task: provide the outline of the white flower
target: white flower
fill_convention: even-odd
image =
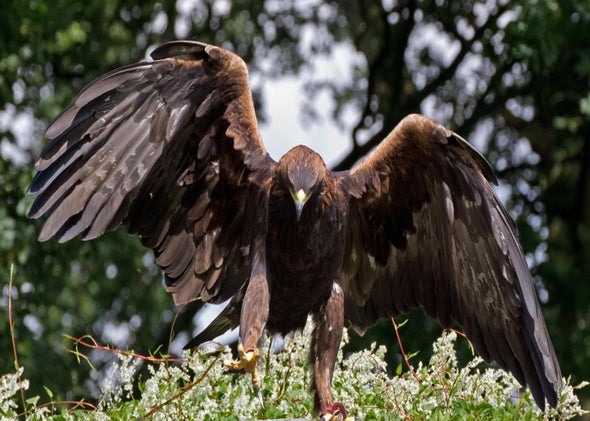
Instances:
[[[20,367],[15,374],[5,374],[0,377],[0,416],[6,415],[15,414],[14,410],[18,407],[15,400],[17,394],[21,389],[26,391],[29,387],[29,381],[21,378],[24,368]],[[8,420],[10,418],[4,418]]]
[[[311,371],[307,363],[309,340],[313,325],[309,321],[303,332],[286,337],[281,350],[274,349],[272,339],[262,349],[258,367],[262,382],[261,394],[265,405],[263,409],[253,388],[249,375],[226,374],[221,362],[233,358],[228,347],[223,347],[212,353],[200,352],[183,354],[186,359],[183,363],[149,363],[131,355],[120,355],[104,383],[105,388],[98,410],[84,413],[84,419],[106,420],[116,416],[119,410],[127,419],[146,418],[153,420],[186,419],[197,420],[235,418],[253,419],[291,417],[310,417],[313,397],[308,387]],[[433,345],[433,354],[426,366],[419,361],[412,369],[398,376],[389,377],[385,360],[386,347],[373,345],[369,348],[344,357],[340,349],[333,379],[334,399],[343,402],[350,414],[362,419],[457,419],[457,407],[476,412],[479,404],[493,411],[503,411],[512,395],[520,386],[512,375],[502,370],[483,365],[481,357],[475,357],[463,367],[459,366],[454,347],[457,337],[456,332],[445,332]],[[586,383],[573,387],[564,378],[564,389],[557,409],[550,408],[543,415],[532,401],[528,393],[522,397],[517,412],[498,412],[503,419],[513,416],[542,420],[546,417],[564,420],[584,414],[573,389],[584,387]],[[20,397],[19,390],[28,388],[29,382],[21,379],[22,368],[17,373],[0,376],[0,420],[15,418]],[[51,418],[53,409],[49,405],[37,406],[37,398],[28,400],[27,419],[42,420]],[[142,362],[147,364],[147,377],[140,386],[141,396],[136,400],[132,400],[136,371]],[[67,412],[59,415],[63,419],[80,419],[74,413]],[[343,336],[343,345],[348,336],[346,330]]]

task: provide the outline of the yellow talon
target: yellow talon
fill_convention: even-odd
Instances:
[[[320,419],[320,421],[358,421],[357,417],[351,416],[346,416],[346,419],[343,414],[339,413],[337,414],[324,414]]]
[[[320,416],[320,421],[358,421],[356,417],[352,416],[348,416],[348,414],[344,406],[341,402],[335,402],[328,405],[321,410],[325,413]]]
[[[260,354],[259,349],[255,347],[254,351],[245,352],[241,343],[238,346],[239,361],[224,361],[223,363],[226,368],[233,372],[243,371],[252,375],[252,383],[255,390],[260,391],[261,383],[257,370],[257,364]]]

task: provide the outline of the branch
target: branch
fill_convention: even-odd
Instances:
[[[369,65],[367,80],[367,86],[365,106],[357,123],[353,128],[351,134],[353,146],[352,151],[333,168],[337,170],[349,169],[358,159],[369,151],[385,137],[389,131],[388,127],[382,129],[363,144],[359,143],[358,134],[363,128],[367,128],[365,122],[368,117],[377,115],[371,108],[372,97],[378,96],[382,104],[393,104],[401,102],[403,75],[405,67],[404,54],[408,44],[409,37],[415,25],[413,16],[417,6],[415,1],[409,1],[398,4],[394,10],[388,12],[381,6],[379,15],[384,32],[380,38],[384,41],[375,58]],[[393,12],[400,12],[405,8],[409,8],[408,18],[402,20],[395,26],[390,25],[388,21],[389,14]],[[395,108],[387,107],[384,113],[386,121],[394,121],[398,116]],[[387,92],[380,93],[379,89],[384,85],[388,88]],[[369,59],[368,51],[362,51],[367,59]],[[362,50],[360,41],[357,46]]]
[[[429,82],[421,91],[417,92],[418,96],[418,103],[432,93],[447,80],[451,79],[453,75],[467,54],[471,50],[474,43],[482,38],[486,30],[496,22],[497,18],[507,10],[509,2],[508,1],[505,5],[500,5],[494,14],[490,14],[486,22],[479,27],[472,38],[469,41],[462,37],[457,38],[461,44],[461,49],[451,64],[440,72],[438,76]]]

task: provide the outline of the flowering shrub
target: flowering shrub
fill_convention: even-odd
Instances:
[[[58,402],[40,405],[38,396],[20,404],[26,406],[25,414],[17,414],[20,391],[28,389],[28,381],[22,378],[22,370],[0,377],[0,419],[16,418],[20,415],[32,420],[55,419],[94,419],[225,420],[311,417],[312,397],[308,388],[310,372],[307,363],[307,344],[311,332],[309,323],[304,333],[290,337],[276,353],[271,340],[262,350],[259,369],[262,380],[261,396],[264,407],[253,390],[249,376],[226,373],[221,361],[233,358],[228,348],[212,345],[192,354],[186,353],[182,363],[144,361],[131,354],[118,354],[119,360],[111,372],[98,405],[66,409]],[[532,401],[528,392],[518,397],[519,385],[511,375],[502,370],[483,366],[481,358],[475,357],[464,367],[459,366],[454,349],[457,333],[447,330],[434,344],[434,352],[427,366],[420,364],[393,378],[388,376],[384,347],[374,347],[344,357],[340,351],[333,381],[335,399],[344,403],[350,414],[361,420],[422,419],[568,419],[584,413],[572,387],[567,380],[557,408],[549,408],[544,415]],[[147,364],[149,376],[139,383],[140,397],[134,397],[135,374],[142,362]]]

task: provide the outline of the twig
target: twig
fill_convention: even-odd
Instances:
[[[162,408],[185,394],[198,384],[202,382],[207,376],[210,371],[219,360],[219,356],[215,356],[213,360],[207,367],[205,370],[197,379],[190,383],[176,394],[164,401],[154,406],[145,414],[143,418],[147,419]]]
[[[410,363],[406,353],[403,346],[399,332],[399,328],[394,318],[395,317],[391,317],[392,324],[393,324],[397,340],[400,350],[401,353],[406,365],[416,381],[420,382],[420,380],[415,371],[413,367]]]
[[[21,399],[24,411],[27,412],[27,407],[24,393],[24,389],[22,385],[22,381],[20,371],[19,373],[20,367],[19,362],[16,342],[14,328],[14,324],[12,314],[12,301],[13,279],[14,264],[12,263],[10,267],[9,281],[8,300],[9,326],[12,344],[15,367],[18,376]]]
[[[114,348],[108,346],[100,345],[97,342],[92,336],[88,335],[78,338],[68,335],[64,335],[65,339],[63,340],[71,340],[76,345],[74,350],[63,347],[66,351],[77,356],[78,360],[81,357],[85,359],[92,366],[87,356],[83,354],[78,350],[78,346],[81,345],[87,348],[92,349],[106,351],[116,354],[130,356],[146,361],[154,363],[179,362],[183,362],[188,361],[184,358],[159,357],[147,356],[130,351],[124,351]]]

